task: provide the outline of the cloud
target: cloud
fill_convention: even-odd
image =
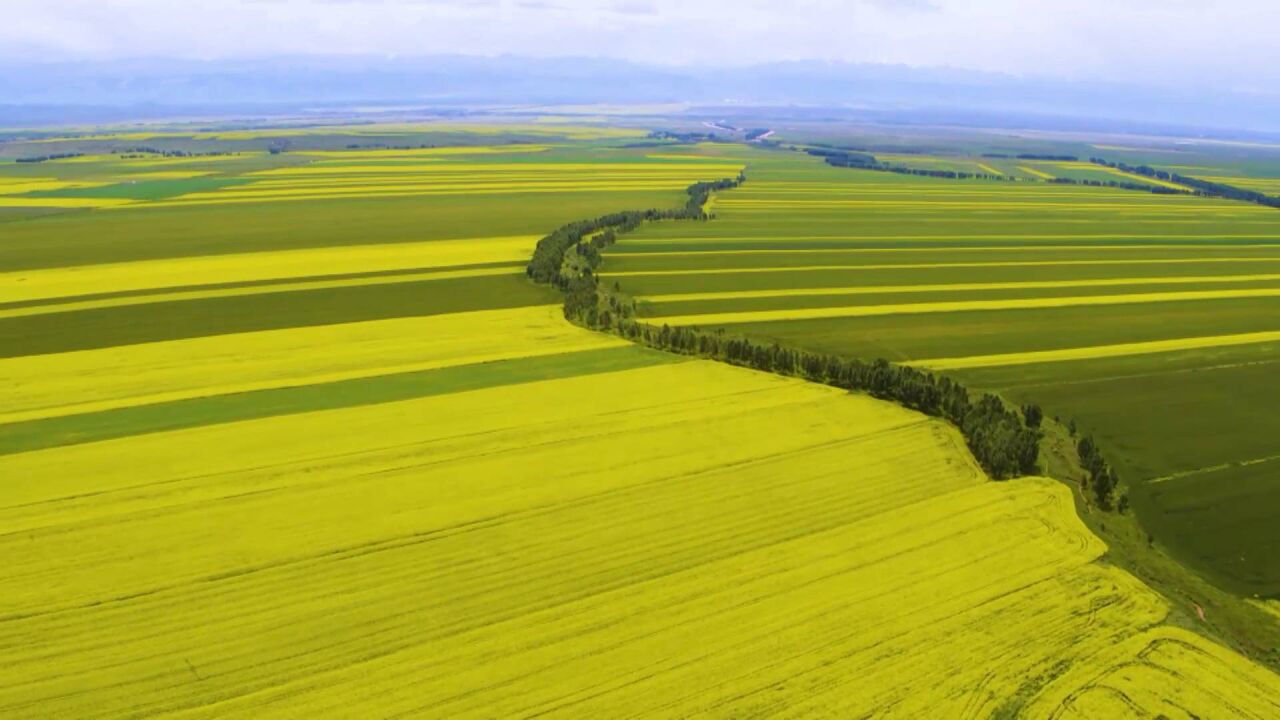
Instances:
[[[937,66],[1070,78],[1132,80],[1170,84],[1252,83],[1266,89],[1280,80],[1280,52],[1272,37],[1280,22],[1280,2],[1263,0],[1034,0],[678,0],[223,0],[206,4],[164,0],[5,0],[4,22],[0,24],[0,58],[67,60],[128,57],[257,58],[283,54],[356,55],[506,54],[540,56],[587,55],[671,64],[738,64],[804,59]]]
[[[889,12],[937,12],[943,9],[935,0],[862,0],[866,4]]]
[[[657,6],[653,2],[649,2],[645,0],[624,0],[613,4],[613,10],[618,13],[625,15],[650,16],[657,16],[660,14]]]

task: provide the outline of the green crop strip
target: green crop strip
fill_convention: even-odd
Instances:
[[[623,346],[528,358],[519,358],[323,383],[196,398],[0,425],[0,455],[253,419],[379,404],[553,379],[606,373],[680,361],[668,355]]]

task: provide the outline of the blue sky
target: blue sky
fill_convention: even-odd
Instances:
[[[485,55],[604,56],[662,64],[745,64],[780,60],[813,59],[951,67],[1055,77],[1270,90],[1280,78],[1280,44],[1273,39],[1280,22],[1280,3],[1275,0],[742,0],[203,0],[5,0],[0,33],[0,59],[61,60],[137,57],[178,57],[198,59],[252,58],[286,54],[363,54],[395,56],[453,53]]]

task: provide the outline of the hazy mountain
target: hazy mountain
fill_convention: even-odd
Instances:
[[[405,59],[354,57],[296,57],[249,61],[130,60],[95,63],[10,63],[0,68],[0,124],[129,119],[167,110],[264,112],[272,109],[384,103],[419,103],[445,107],[473,104],[661,103],[684,102],[704,105],[815,106],[886,113],[900,119],[918,118],[936,122],[983,118],[998,124],[1002,118],[1058,118],[1064,127],[1073,127],[1083,119],[1125,121],[1146,127],[1234,129],[1259,132],[1280,132],[1280,95],[1026,78],[961,70],[821,62],[789,62],[730,68],[656,66],[607,59],[443,56]]]

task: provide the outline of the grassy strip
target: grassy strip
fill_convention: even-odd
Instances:
[[[268,417],[371,405],[546,380],[619,371],[679,361],[669,355],[624,346],[528,358],[522,358],[284,388],[189,399],[0,425],[0,455],[64,446],[144,434]]]

